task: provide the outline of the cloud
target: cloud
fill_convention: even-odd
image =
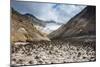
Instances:
[[[58,13],[55,15],[57,15],[60,22],[66,22],[71,18],[77,14],[83,9],[85,8],[85,6],[81,6],[71,5],[59,4],[61,5],[56,6],[55,10],[56,8],[55,12]]]

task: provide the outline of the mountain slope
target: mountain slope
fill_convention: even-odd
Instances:
[[[55,31],[54,31],[47,36],[52,39],[57,38],[65,38],[78,36],[91,35],[95,35],[96,33],[96,25],[95,16],[96,18],[95,13],[95,8],[96,10],[95,6],[89,6],[87,7],[78,14],[71,19],[70,21],[63,25],[58,29]]]
[[[23,15],[19,13],[13,9],[12,8],[11,17],[11,40],[14,41],[36,41],[45,40],[49,40],[49,38],[45,37],[47,36],[35,27],[37,25],[35,23],[37,22],[33,20],[30,19],[32,18],[30,18],[25,15]]]

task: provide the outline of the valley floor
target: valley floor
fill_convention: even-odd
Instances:
[[[11,55],[11,65],[29,65],[44,64],[50,64],[61,63],[78,62],[90,61],[94,61],[96,60],[96,56],[95,41],[91,41],[85,42],[82,41],[78,42],[72,42],[68,40],[63,40],[59,39],[61,40],[57,39],[59,40],[45,41],[36,42],[20,43],[12,44]]]

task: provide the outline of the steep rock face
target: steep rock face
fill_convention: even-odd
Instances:
[[[97,8],[94,6],[89,6],[87,7],[80,12],[80,13],[75,16],[70,20],[68,21],[70,22],[68,22],[60,27],[60,28],[55,31],[54,31],[47,36],[52,39],[57,38],[64,38],[77,36],[90,35],[95,35],[96,33],[96,17],[95,19],[96,15],[95,11],[96,12],[95,10]]]
[[[30,18],[25,15],[23,15],[19,13],[13,9],[12,8],[11,17],[11,40],[16,42],[17,41],[37,41],[44,40],[48,40],[50,39],[46,37],[46,35],[39,30],[36,29],[38,28],[36,28],[34,23],[36,23],[36,22],[31,20]]]

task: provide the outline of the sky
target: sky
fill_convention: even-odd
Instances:
[[[65,4],[53,3],[43,3],[29,2],[25,2],[19,1],[11,0],[12,2],[11,3],[11,7],[12,7],[18,11],[19,12],[23,14],[28,13],[29,13],[33,15],[42,20],[49,21],[49,20],[52,21],[52,20],[58,22],[59,23],[63,23],[67,22],[67,21],[78,13],[86,7],[87,6],[77,5],[69,5]]]
[[[31,14],[38,18],[38,19],[46,21],[55,21],[57,23],[65,24],[66,23],[73,17],[85,8],[87,6],[79,5],[73,5],[67,4],[53,3],[48,3],[34,2],[30,1],[32,2],[28,1],[28,2],[19,1],[11,0],[11,7],[12,7],[16,10],[22,14],[30,13]],[[52,31],[57,29],[62,25],[56,25],[58,24],[49,23],[51,24],[47,24],[44,29],[45,31],[52,32]]]

